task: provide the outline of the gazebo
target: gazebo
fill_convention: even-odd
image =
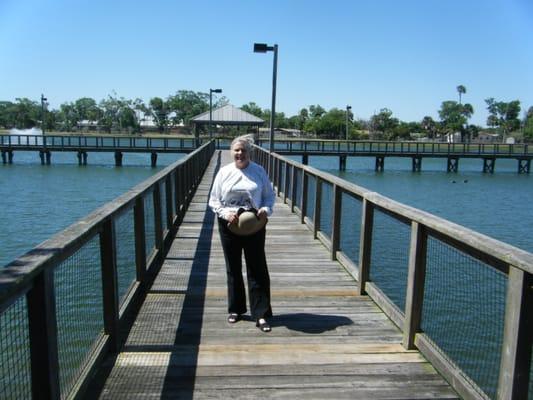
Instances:
[[[265,122],[264,120],[255,116],[232,105],[228,104],[212,110],[211,115],[211,121],[213,125],[232,126],[247,126],[254,127],[257,134],[259,126],[262,126]],[[210,112],[206,111],[190,119],[190,123],[192,124],[195,137],[198,138],[199,134],[198,127],[201,125],[209,125],[210,121]]]

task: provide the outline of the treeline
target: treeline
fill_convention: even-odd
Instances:
[[[0,100],[0,127],[24,129],[43,126],[46,131],[77,131],[82,121],[93,124],[99,131],[137,133],[141,131],[144,121],[151,121],[160,132],[168,132],[172,127],[181,126],[186,133],[189,128],[189,120],[196,115],[209,110],[209,93],[181,90],[166,98],[154,97],[147,103],[140,99],[130,100],[113,94],[98,102],[91,98],[84,97],[72,102],[63,103],[58,109],[49,109],[46,103],[18,97],[14,102]],[[326,110],[319,105],[311,105],[300,110],[297,115],[288,117],[283,113],[276,113],[275,124],[277,128],[293,129],[322,138],[340,139],[345,138],[347,133],[350,139],[365,139],[370,136],[374,139],[395,140],[400,139],[405,140],[421,137],[433,139],[452,133],[459,133],[464,141],[468,141],[478,136],[482,128],[468,122],[475,112],[471,104],[462,102],[462,98],[466,93],[466,88],[462,85],[457,86],[458,101],[448,100],[442,102],[438,111],[439,121],[427,115],[421,121],[405,122],[395,117],[390,109],[384,108],[367,120],[355,119],[351,110],[335,108]],[[500,134],[504,140],[509,135],[527,141],[533,141],[533,107],[529,107],[524,116],[520,117],[521,105],[519,100],[504,102],[490,98],[485,100],[487,110],[489,114],[486,122],[490,132]],[[267,124],[270,119],[270,110],[260,108],[255,102],[249,102],[239,108],[265,120]],[[214,99],[213,108],[228,104],[228,99],[224,96]]]

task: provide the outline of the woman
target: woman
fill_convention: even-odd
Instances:
[[[265,253],[265,229],[264,225],[257,232],[243,236],[236,233],[236,228],[239,224],[239,215],[244,211],[251,211],[256,213],[258,220],[264,220],[271,215],[275,200],[275,195],[265,170],[259,165],[249,160],[253,142],[248,136],[241,136],[233,140],[231,147],[232,163],[222,167],[215,178],[209,201],[209,205],[218,217],[219,231],[226,264],[228,292],[228,323],[236,323],[246,311],[246,298],[242,270],[242,251],[245,255],[249,299],[251,315],[256,322],[256,326],[263,332],[269,332],[271,328],[267,320],[272,314],[270,299],[270,282]]]

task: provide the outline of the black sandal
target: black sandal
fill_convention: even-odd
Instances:
[[[227,319],[228,323],[232,323],[231,324],[235,323],[240,320],[240,315],[236,313],[230,313]]]
[[[262,319],[258,319],[256,323],[256,327],[257,327],[263,332],[270,332],[271,330],[271,328],[267,321],[265,319],[261,318]],[[264,322],[259,322],[262,320]]]

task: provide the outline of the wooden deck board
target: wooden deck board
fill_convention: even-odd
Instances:
[[[458,398],[456,394],[417,351],[407,351],[401,346],[402,334],[368,297],[356,295],[356,282],[338,263],[330,260],[328,252],[313,236],[285,204],[278,203],[267,227],[267,256],[271,278],[273,311],[272,330],[268,335],[259,331],[248,316],[234,325],[227,324],[226,285],[225,267],[215,219],[206,204],[209,187],[214,172],[211,166],[184,219],[165,261],[130,330],[122,352],[114,359],[107,360],[107,373],[100,373],[99,398],[104,399],[157,399],[161,398],[210,399],[246,398],[299,399],[327,398],[332,399],[439,399]]]

